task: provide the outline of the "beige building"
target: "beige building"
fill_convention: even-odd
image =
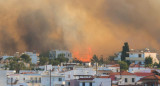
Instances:
[[[117,85],[135,85],[136,81],[136,75],[135,75],[132,73],[131,73],[124,71],[125,72],[121,72],[111,73],[110,76],[115,79],[114,80],[113,82],[116,82]]]

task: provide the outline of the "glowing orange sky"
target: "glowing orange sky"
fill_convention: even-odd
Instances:
[[[86,62],[90,61],[93,55],[92,50],[91,48],[87,48],[85,52],[84,50],[85,53],[80,52],[79,50],[75,51],[73,51],[73,54],[72,54],[74,58],[76,58],[81,61]]]

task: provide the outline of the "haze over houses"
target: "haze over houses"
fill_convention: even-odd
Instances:
[[[64,50],[52,50],[45,53],[30,52],[26,52],[22,53],[17,52],[12,56],[6,56],[8,55],[1,56],[1,71],[3,71],[3,74],[0,73],[1,78],[3,82],[7,82],[3,85],[6,86],[158,86],[160,85],[159,80],[160,82],[160,67],[158,57],[158,53],[154,51],[152,51],[147,48],[141,50],[137,50],[129,49],[129,47],[128,43],[125,43],[123,47],[122,51],[119,52],[114,55],[116,56],[110,56],[110,57],[106,59],[103,56],[99,57],[95,54],[90,61],[84,61],[79,60],[75,57],[72,57],[72,53],[70,51]]]

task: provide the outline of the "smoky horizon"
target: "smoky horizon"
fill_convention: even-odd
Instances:
[[[21,52],[28,51],[33,51],[44,52],[48,50],[55,49],[63,49],[71,51],[75,55],[81,55],[78,57],[85,57],[90,58],[93,54],[104,55],[106,56],[111,55],[115,52],[122,50],[123,43],[128,42],[130,47],[134,49],[149,48],[159,49],[160,41],[160,24],[159,26],[160,18],[160,10],[159,12],[160,4],[160,0],[143,0],[139,1],[119,0],[120,1],[114,0],[94,0],[96,1],[88,0],[69,0],[65,1],[61,0],[15,0],[0,0],[0,52],[9,53],[13,53],[17,51]]]

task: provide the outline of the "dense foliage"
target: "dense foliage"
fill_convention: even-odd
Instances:
[[[129,57],[129,54],[126,52],[129,52],[129,47],[128,42],[125,42],[123,48],[122,46],[122,50],[121,61],[126,61],[126,59],[124,58]]]
[[[30,63],[31,61],[31,60],[30,56],[26,54],[23,54],[19,57],[22,58],[23,61],[27,63]]]
[[[120,61],[118,62],[120,66],[120,70],[123,71],[124,71],[128,70],[128,66],[126,62],[124,61]]]
[[[26,68],[21,58],[15,57],[10,57],[5,60],[7,60],[10,62],[6,64],[5,67],[8,68],[10,69],[8,70],[16,70],[16,73],[19,73],[19,71]]]
[[[151,67],[152,65],[152,58],[149,56],[150,57],[146,57],[145,60],[145,67]]]

